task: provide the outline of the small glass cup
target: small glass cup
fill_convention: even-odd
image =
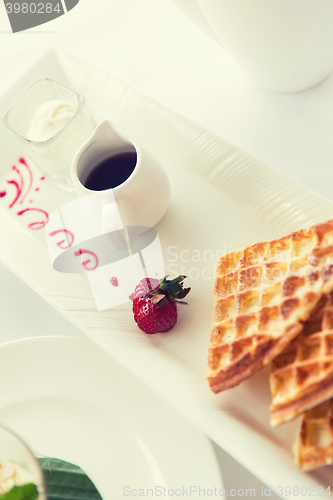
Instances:
[[[5,427],[0,426],[0,461],[6,461],[19,466],[22,469],[29,479],[27,482],[32,482],[37,486],[39,494],[38,500],[47,500],[45,489],[45,484],[43,472],[36,458],[26,444],[14,433]]]
[[[95,125],[93,118],[85,105],[85,98],[66,84],[48,77],[41,77],[31,83],[16,99],[2,117],[2,122],[5,128],[17,138],[23,144],[26,155],[44,172],[52,177],[62,188],[73,189],[70,173],[70,167],[73,156],[77,150],[93,132]],[[76,107],[76,111],[71,117],[54,136],[44,141],[35,141],[27,139],[27,132],[36,110],[43,104],[53,100],[63,100],[68,101]]]

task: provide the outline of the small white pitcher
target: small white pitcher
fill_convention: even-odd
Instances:
[[[143,226],[154,227],[164,215],[168,207],[170,199],[170,184],[165,170],[151,154],[143,149],[141,144],[137,140],[115,126],[113,122],[108,119],[100,123],[90,138],[79,148],[73,159],[71,169],[72,179],[79,197],[97,192],[86,188],[84,184],[92,170],[99,164],[108,158],[121,153],[130,152],[136,153],[137,161],[134,169],[130,176],[121,184],[111,189],[115,197],[122,221],[125,226]]]

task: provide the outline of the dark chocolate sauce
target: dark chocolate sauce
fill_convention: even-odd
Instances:
[[[100,191],[116,187],[124,183],[130,176],[135,168],[137,160],[137,154],[134,152],[124,152],[107,158],[95,166],[89,174],[84,182],[84,186],[88,189],[95,191]]]

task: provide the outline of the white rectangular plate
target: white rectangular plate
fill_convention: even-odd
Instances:
[[[213,297],[214,268],[221,253],[259,241],[273,239],[289,232],[333,217],[333,204],[185,118],[177,115],[97,68],[61,50],[53,49],[37,62],[0,100],[0,115],[20,91],[36,77],[46,75],[60,79],[85,95],[88,104],[98,119],[111,118],[121,127],[140,140],[164,165],[168,172],[172,187],[171,205],[166,215],[156,228],[162,244],[167,275],[182,273],[188,276],[187,285],[193,287],[188,299],[190,305],[181,307],[177,326],[170,333],[151,336],[144,335],[133,322],[131,304],[97,313],[89,285],[79,276],[59,273],[53,270],[44,241],[43,230],[32,230],[27,227],[35,214],[31,211],[17,215],[30,201],[28,196],[20,207],[18,202],[9,209],[9,197],[0,198],[0,259],[33,289],[97,343],[158,393],[274,491],[281,493],[281,487],[302,487],[307,496],[320,496],[320,485],[326,489],[332,482],[333,465],[309,474],[301,473],[293,463],[290,449],[297,429],[297,423],[271,429],[269,425],[269,403],[268,370],[264,370],[237,388],[219,395],[211,394],[205,378],[205,372]],[[17,163],[21,151],[2,127],[0,133],[0,188],[14,193],[15,186],[4,181],[13,177],[12,165]],[[49,211],[68,200],[48,181],[31,186],[32,204]]]

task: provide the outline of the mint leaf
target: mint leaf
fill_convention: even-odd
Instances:
[[[45,480],[48,500],[103,500],[97,489],[91,480],[79,466],[59,459],[43,457],[45,458],[37,458],[43,471]]]
[[[32,483],[29,483],[22,486],[15,486],[10,490],[0,497],[0,500],[35,500],[37,499],[39,494],[36,485]]]

